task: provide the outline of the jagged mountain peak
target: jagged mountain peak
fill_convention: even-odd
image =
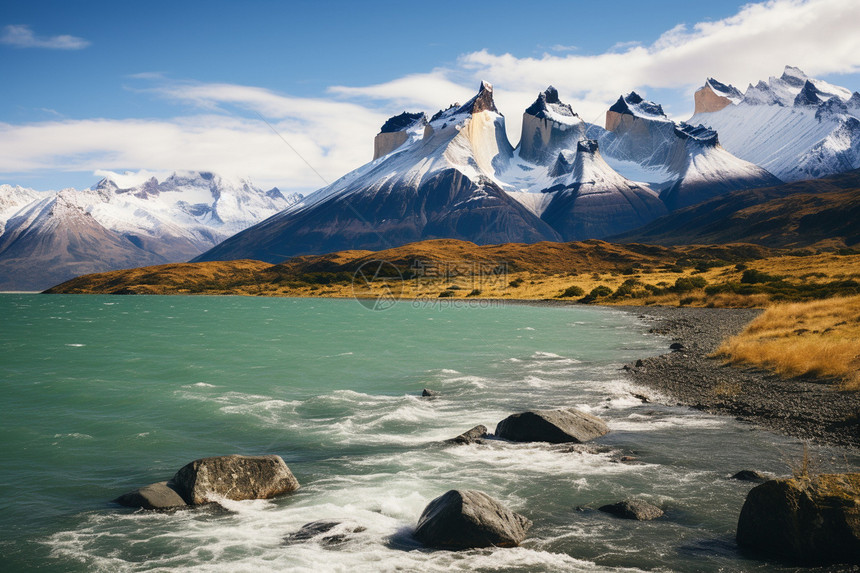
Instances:
[[[651,101],[646,100],[634,91],[631,91],[628,95],[622,96],[609,108],[609,112],[630,115],[637,117],[656,120],[669,121],[663,110],[661,105]]]
[[[780,79],[790,85],[797,87],[802,87],[809,78],[800,68],[788,65],[786,65]]]
[[[490,111],[502,115],[498,110],[495,105],[493,97],[493,84],[482,80],[477,94],[457,110],[457,113],[466,113],[475,114],[484,111]]]
[[[849,113],[849,106],[839,98],[835,97],[823,102],[819,105],[815,115],[816,119],[820,121],[826,118],[832,118],[836,119]]]
[[[562,102],[556,88],[550,86],[545,90],[538,94],[537,98],[524,112],[519,148],[521,159],[543,165],[549,165],[553,162],[559,150],[575,148],[576,142],[585,136],[586,126],[570,105]]]
[[[379,133],[389,133],[403,131],[422,121],[426,123],[426,115],[422,112],[412,113],[404,111],[403,113],[390,117],[382,126]]]
[[[802,88],[795,98],[793,103],[795,107],[817,106],[823,103],[825,101],[820,97],[821,93],[811,81],[807,80],[802,84]]]
[[[754,85],[750,83],[748,86],[741,103],[752,105],[774,105],[783,106],[785,105],[772,90],[770,85],[763,81],[759,81]]]
[[[706,84],[719,95],[740,100],[743,96],[739,89],[732,85],[723,83],[711,77],[706,79]]]
[[[598,140],[584,139],[577,142],[575,153],[568,151],[560,152],[552,170],[555,174],[554,185],[543,192],[551,194],[551,199],[540,216],[559,231],[566,240],[572,241],[604,236],[615,233],[617,229],[632,229],[640,226],[667,212],[666,208],[656,194],[647,187],[630,181],[614,170],[600,155]]]
[[[375,136],[373,161],[387,155],[400,147],[410,139],[414,139],[423,136],[424,129],[428,124],[427,116],[422,112],[414,113],[404,112],[390,118],[383,124],[379,133]]]
[[[98,182],[93,188],[95,190],[106,191],[111,192],[115,192],[120,188],[111,178],[105,177]]]
[[[541,119],[546,119],[563,123],[570,123],[575,121],[579,121],[579,117],[573,110],[571,105],[561,102],[558,91],[555,87],[549,86],[545,91],[541,92],[533,103],[526,109],[525,113]]]
[[[696,91],[694,95],[695,107],[695,113],[708,113],[718,111],[732,104],[736,104],[743,99],[743,95],[737,88],[730,84],[725,84],[713,78],[708,77],[704,85]]]

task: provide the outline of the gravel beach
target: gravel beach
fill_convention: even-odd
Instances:
[[[860,449],[860,392],[839,392],[832,384],[800,378],[783,378],[757,369],[725,365],[721,360],[708,357],[725,338],[739,332],[762,311],[754,309],[727,309],[648,307],[625,307],[653,324],[652,332],[667,337],[667,353],[639,361],[625,367],[635,383],[655,389],[678,403],[713,413],[729,415],[803,440]],[[674,342],[683,345],[680,350],[668,350]]]

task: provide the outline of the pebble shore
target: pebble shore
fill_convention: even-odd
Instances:
[[[860,392],[842,392],[832,383],[802,378],[784,378],[758,369],[724,364],[721,360],[709,357],[725,338],[739,332],[762,311],[755,309],[729,309],[650,307],[625,307],[652,325],[651,332],[666,337],[667,354],[646,358],[625,367],[636,384],[652,388],[680,404],[716,414],[731,415],[741,420],[808,441],[860,450]],[[679,342],[684,348],[669,352],[669,345]]]

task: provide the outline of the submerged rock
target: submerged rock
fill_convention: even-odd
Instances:
[[[731,479],[742,481],[755,482],[764,482],[768,480],[768,476],[754,470],[742,470],[731,476]]]
[[[664,512],[660,508],[646,502],[639,500],[628,500],[602,506],[597,510],[617,516],[616,517],[641,521],[649,521],[663,516]]]
[[[498,423],[495,432],[496,436],[513,441],[524,442],[541,442],[560,443],[571,442],[582,443],[606,434],[609,430],[608,426],[598,417],[573,409],[561,409],[559,410],[534,410],[512,415]]]
[[[483,425],[478,425],[454,438],[445,440],[445,443],[454,444],[462,444],[483,443],[483,439],[487,437],[488,433],[487,427]]]
[[[814,564],[839,563],[860,564],[860,473],[845,474],[826,474],[807,479],[774,479],[757,486],[749,492],[740,514],[736,537],[738,544],[743,548],[779,558]]]
[[[148,485],[128,493],[122,495],[114,500],[114,502],[127,507],[132,507],[148,509],[174,509],[187,506],[188,505],[172,483],[164,481]]]
[[[431,501],[424,510],[420,518],[414,534],[415,538],[428,547],[450,549],[462,549],[488,547],[516,547],[525,539],[527,531],[533,523],[522,515],[512,512],[483,492],[475,490],[451,490]]]
[[[356,523],[348,521],[331,521],[321,520],[305,524],[300,529],[284,538],[285,544],[291,544],[312,541],[316,541],[323,545],[338,545],[348,541],[353,534],[364,532],[367,528]]]
[[[423,397],[437,397],[441,395],[440,392],[424,388],[421,395]]]

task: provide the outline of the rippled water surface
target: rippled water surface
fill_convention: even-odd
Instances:
[[[800,457],[798,443],[724,418],[638,401],[619,367],[626,362],[663,351],[668,341],[652,336],[635,314],[599,308],[508,306],[485,308],[415,308],[405,301],[384,312],[369,311],[354,301],[223,297],[125,297],[16,295],[0,295],[0,378],[3,399],[0,534],[4,571],[272,571],[629,571],[783,571],[778,565],[742,558],[733,541],[737,516],[750,485],[726,477],[743,468],[785,474],[787,461]],[[280,453],[302,484],[299,492],[271,501],[224,502],[224,507],[163,513],[128,510],[107,501],[138,486],[166,479],[192,458],[232,453]],[[522,548],[454,552],[425,550],[412,540],[411,531],[426,503],[450,488],[479,488],[535,522]],[[525,409],[574,406],[605,418],[613,430],[588,451],[560,446],[490,441],[483,445],[451,446],[439,443],[480,423],[492,428],[508,414]],[[308,522],[323,519],[348,520],[367,528],[340,545],[286,544],[284,538]],[[594,508],[632,496],[664,507],[666,517],[647,524],[616,519]],[[838,452],[818,449],[814,453],[824,464],[857,464]],[[424,386],[442,393],[432,401],[418,397]],[[635,456],[636,463],[618,463],[621,456]]]

